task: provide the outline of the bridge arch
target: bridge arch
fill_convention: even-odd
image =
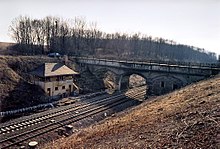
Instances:
[[[127,72],[129,71],[125,72],[124,73],[120,75],[120,80],[122,81],[124,79],[129,77],[133,75],[137,75],[145,79],[146,80],[147,79],[146,76],[139,72]]]
[[[125,90],[133,86],[134,87],[145,85],[146,87],[146,93],[147,95],[147,91],[149,87],[148,84],[149,84],[148,81],[147,77],[143,74],[139,72],[133,71],[135,72],[126,72],[121,75],[120,76],[118,84],[118,89],[120,90],[124,90],[125,88]],[[133,80],[132,81],[132,77],[134,77],[133,79],[135,78],[135,80]]]
[[[129,77],[134,74],[138,75],[145,79],[145,81],[147,88],[147,93],[145,94],[152,95],[161,95],[172,91],[180,88],[188,84],[186,79],[184,77],[176,75],[162,74],[163,75],[152,73],[151,74],[144,72],[146,73],[136,72],[127,72],[123,74],[120,77],[118,85],[119,86],[118,89],[121,90],[129,88]]]
[[[179,88],[188,84],[208,77],[213,74],[213,71],[216,72],[215,74],[220,72],[220,70],[218,67],[209,65],[193,64],[193,65],[186,63],[172,63],[156,61],[143,62],[137,61],[138,62],[132,61],[123,61],[103,59],[82,58],[75,61],[80,64],[85,64],[84,68],[87,68],[92,70],[91,72],[97,71],[97,69],[104,68],[113,72],[115,72],[117,85],[119,90],[123,87],[127,87],[126,82],[124,86],[122,83],[126,81],[128,85],[128,77],[132,74],[137,74],[141,76],[146,80],[148,88],[148,94],[160,95],[171,91]]]
[[[187,85],[187,80],[182,77],[177,76],[173,75],[157,75],[155,76],[154,76],[150,78],[151,90],[151,94],[158,95],[164,94],[175,90],[180,88],[186,85]]]
[[[96,67],[96,68],[92,70],[93,75],[94,75],[100,80],[103,82],[104,86],[105,89],[116,90],[118,89],[117,83],[118,81],[118,76],[119,76],[115,70],[110,68],[102,67]]]

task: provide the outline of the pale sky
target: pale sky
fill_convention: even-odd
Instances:
[[[156,37],[160,37],[176,41],[178,43],[190,45],[202,48],[220,54],[220,0],[0,0],[0,41],[7,42],[11,42],[12,40],[9,35],[8,29],[12,20],[20,15],[26,15],[32,18],[43,18],[47,16],[56,16],[68,19],[73,19],[78,16],[85,17],[88,22],[90,21],[97,22],[97,25],[100,30],[110,33],[115,32],[123,32],[130,33],[139,32]]]

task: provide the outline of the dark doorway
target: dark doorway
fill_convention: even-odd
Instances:
[[[162,81],[160,86],[163,88],[165,87],[165,83]]]
[[[47,95],[50,96],[51,96],[51,88],[47,88]]]
[[[71,94],[72,86],[73,85],[69,85],[69,94]]]

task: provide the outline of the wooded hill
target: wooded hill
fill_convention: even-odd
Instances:
[[[156,38],[138,33],[133,34],[121,33],[108,34],[99,30],[94,22],[88,22],[83,18],[77,18],[70,20],[66,20],[56,17],[46,17],[42,19],[33,19],[29,17],[20,16],[20,17],[14,19],[10,28],[12,37],[18,44],[13,48],[18,50],[22,54],[28,55],[45,54],[52,52],[58,52],[64,55],[64,54],[78,56],[92,56],[106,58],[135,59],[147,60],[151,59],[154,60],[170,60],[175,61],[198,62],[216,62],[216,54],[212,52],[209,52],[204,49],[176,43],[175,41],[156,37]]]

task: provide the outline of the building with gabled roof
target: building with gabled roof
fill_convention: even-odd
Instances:
[[[59,96],[64,97],[68,96],[74,91],[78,89],[74,82],[74,76],[78,74],[78,73],[66,66],[66,65],[58,63],[45,63],[30,73],[34,76],[34,84],[39,85],[45,92],[48,96]]]

